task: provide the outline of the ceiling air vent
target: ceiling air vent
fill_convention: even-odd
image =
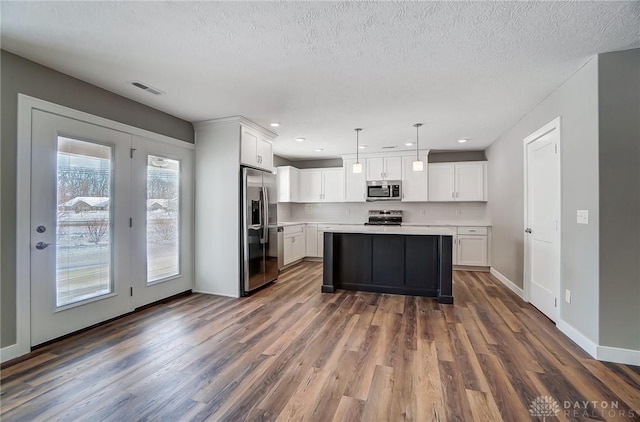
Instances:
[[[155,95],[159,95],[164,94],[164,92],[160,90],[146,85],[140,82],[136,81],[131,83],[133,84],[132,85],[148,92]]]
[[[397,147],[394,145],[392,146],[383,146],[382,149],[394,149]]]

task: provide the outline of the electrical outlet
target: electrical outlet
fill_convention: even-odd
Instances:
[[[589,214],[588,210],[577,210],[577,223],[580,224],[588,224],[589,218]]]
[[[569,289],[565,289],[565,302],[567,303],[571,303],[571,293]]]
[[[348,217],[350,214],[350,208],[346,208],[345,212]]]
[[[426,208],[421,208],[421,213],[423,216],[426,215]]]
[[[456,216],[459,217],[461,216],[461,211],[462,210],[458,209],[456,211]]]

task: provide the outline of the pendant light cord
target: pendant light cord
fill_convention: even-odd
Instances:
[[[363,129],[359,128],[357,128],[355,129],[357,136],[357,147],[356,152],[357,156],[356,159],[356,163],[359,163],[359,132]]]
[[[422,123],[417,123],[412,126],[416,127],[416,161],[419,161],[419,129],[422,125]]]

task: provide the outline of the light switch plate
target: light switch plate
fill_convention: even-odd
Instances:
[[[571,303],[571,293],[569,289],[565,289],[565,299],[566,303]]]
[[[588,210],[577,210],[577,223],[580,224],[588,224],[589,217],[588,212]]]

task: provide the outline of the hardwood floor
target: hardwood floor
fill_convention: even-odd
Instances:
[[[552,323],[486,273],[454,272],[455,305],[439,305],[434,299],[356,292],[320,293],[322,268],[320,263],[304,263],[284,273],[279,282],[249,298],[236,299],[195,294],[155,306],[37,350],[29,359],[1,370],[1,420],[106,420],[110,421],[165,420],[260,421],[264,420],[363,421],[517,421],[544,420],[530,415],[530,405],[538,396],[552,396],[560,407],[557,420],[640,420],[640,368],[599,362],[592,359],[559,332]]]

